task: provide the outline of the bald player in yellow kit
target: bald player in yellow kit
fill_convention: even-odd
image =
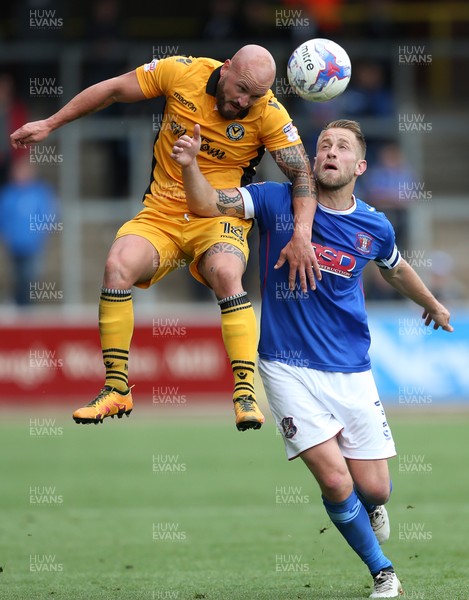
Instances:
[[[77,423],[98,423],[108,416],[129,414],[134,406],[128,383],[128,358],[133,329],[132,285],[147,289],[181,264],[181,258],[191,257],[190,272],[195,278],[213,290],[221,310],[222,334],[234,375],[233,398],[237,429],[241,430],[261,428],[264,418],[255,400],[254,375],[257,341],[257,331],[254,311],[241,282],[249,254],[247,237],[253,222],[238,219],[228,208],[226,217],[210,219],[200,218],[190,213],[186,203],[180,168],[170,157],[175,140],[185,134],[192,135],[195,123],[201,123],[204,134],[199,163],[202,171],[212,186],[222,188],[249,184],[264,153],[267,148],[282,171],[293,182],[295,227],[291,240],[279,256],[278,267],[288,260],[290,265],[289,286],[293,288],[298,276],[303,290],[315,287],[314,276],[321,278],[310,242],[311,229],[316,203],[309,162],[297,131],[284,107],[277,101],[270,89],[275,77],[275,61],[264,47],[249,44],[223,63],[212,59],[175,56],[153,61],[121,76],[103,81],[82,91],[60,110],[47,119],[26,124],[11,135],[11,143],[16,149],[43,140],[54,130],[78,118],[105,108],[115,102],[134,102],[161,96],[167,97],[161,128],[154,145],[151,181],[143,199],[144,209],[119,229],[107,258],[99,307],[99,328],[106,376],[105,385],[90,403],[74,412],[73,417]]]

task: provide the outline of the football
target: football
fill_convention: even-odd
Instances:
[[[351,74],[351,62],[345,50],[337,43],[327,39],[318,38],[307,41],[298,46],[289,58],[287,68],[287,75],[290,86],[297,95],[306,100],[314,102],[323,102],[333,99],[345,90],[350,80]]]

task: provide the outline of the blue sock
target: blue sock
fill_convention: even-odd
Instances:
[[[376,510],[377,505],[368,503],[358,488],[354,485],[354,490],[359,499],[365,507],[366,511],[370,514]],[[392,483],[392,481],[390,481],[390,495],[391,493],[393,488]]]
[[[373,531],[370,522],[369,516],[365,508],[353,490],[349,497],[341,503],[334,503],[329,501],[323,497],[323,502],[327,512],[332,521],[348,543],[366,564],[373,576],[383,569],[392,567],[391,561],[384,555]]]

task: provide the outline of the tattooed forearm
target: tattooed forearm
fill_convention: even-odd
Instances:
[[[271,154],[279,167],[292,183],[293,187],[293,197],[311,197],[316,198],[316,186],[311,174],[311,169],[308,157],[303,145],[302,144],[291,147],[280,149],[272,152]]]
[[[316,194],[314,182],[309,182],[307,178],[305,181],[302,177],[298,177],[292,181],[293,187],[293,197],[312,197],[316,198]]]
[[[218,201],[216,202],[216,206],[220,213],[229,216],[244,216],[244,205],[241,193],[235,188],[230,188],[232,189],[217,190]]]
[[[273,151],[271,153],[275,161],[284,174],[291,180],[300,174],[304,174],[310,171],[309,161],[303,145],[298,145]]]

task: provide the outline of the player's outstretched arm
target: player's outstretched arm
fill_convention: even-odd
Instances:
[[[196,157],[201,147],[200,125],[194,125],[194,136],[182,135],[175,143],[171,156],[182,168],[182,173],[187,203],[190,211],[200,216],[210,217],[222,215],[244,217],[244,205],[241,193],[236,187],[222,190],[215,190],[200,171]]]
[[[441,327],[444,331],[453,332],[453,327],[449,324],[450,317],[450,313],[433,295],[415,271],[405,260],[401,259],[398,265],[393,269],[380,269],[381,274],[386,281],[399,292],[424,308],[422,318],[424,318],[426,327],[432,324],[434,329]]]
[[[140,87],[135,70],[117,77],[106,80],[87,88],[78,94],[56,113],[46,119],[28,123],[11,134],[10,139],[11,144],[15,149],[39,142],[46,138],[51,132],[60,127],[83,116],[103,109],[116,102],[134,102],[146,99]]]
[[[319,281],[322,277],[316,257],[311,244],[312,225],[317,205],[317,196],[316,185],[311,173],[311,169],[308,157],[302,144],[270,152],[279,167],[292,183],[292,189],[294,220],[294,231],[290,241],[281,252],[275,268],[279,268],[288,260],[290,266],[289,279],[289,288],[294,290],[297,273],[299,277],[301,289],[306,293],[308,281],[311,289],[315,289],[315,276]]]

